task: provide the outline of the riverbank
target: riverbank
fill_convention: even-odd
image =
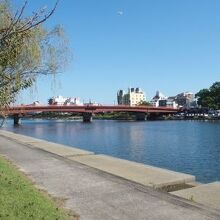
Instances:
[[[91,152],[83,151],[79,149],[67,147],[20,135],[14,134],[9,132],[1,131],[0,153],[7,155],[14,163],[24,170],[36,183],[49,192],[53,196],[65,198],[65,207],[76,211],[81,217],[81,219],[94,219],[98,220],[105,219],[173,219],[178,220],[193,219],[197,220],[204,219],[219,219],[220,215],[218,210],[208,207],[162,192],[154,190],[155,186],[161,188],[159,184],[156,185],[156,180],[164,181],[162,174],[173,178],[169,184],[173,185],[177,179],[186,182],[195,180],[188,175],[178,173],[161,169],[153,168],[151,173],[149,167],[140,164],[109,157],[102,155],[95,155]],[[144,175],[139,180],[146,181],[147,185],[138,182],[134,180],[128,180],[133,177],[137,180],[137,175]],[[119,176],[122,174],[127,176]]]
[[[156,115],[153,117],[148,117],[145,119],[150,120],[212,120],[220,120],[220,116],[215,116],[204,114],[206,115],[200,114],[177,114],[173,115],[165,115],[159,116],[161,115]],[[52,119],[57,120],[61,119],[62,120],[82,120],[82,116],[78,113],[57,113],[51,112],[53,113],[49,113],[45,112],[47,113],[40,113],[24,117],[24,118],[29,119],[44,119],[48,120]],[[117,120],[132,121],[136,121],[136,117],[134,113],[115,112],[111,113],[95,114],[92,119],[99,120]]]
[[[79,219],[77,218],[71,217],[62,210],[48,195],[42,191],[36,189],[28,179],[14,167],[11,163],[1,156],[0,157],[0,208],[0,218],[5,220],[10,219],[22,220],[27,219],[58,219],[62,220]]]
[[[195,182],[195,177],[192,175],[176,172],[165,169],[159,168],[138,163],[109,156],[103,155],[73,147],[69,147],[65,145],[59,144],[38,139],[5,131],[0,131],[0,136],[8,138],[13,140],[19,143],[24,144],[30,147],[46,151],[69,159],[70,160],[75,161],[105,172],[110,173],[146,186],[148,186],[165,191],[173,191],[178,188],[186,188],[190,187],[191,182]]]
[[[24,118],[42,119],[53,119],[74,120],[82,120],[82,117],[80,113],[65,113],[47,112],[42,112],[44,113],[40,113],[32,115],[27,116]],[[131,113],[119,113],[115,112],[117,113],[111,113],[95,114],[93,117],[93,119],[107,120],[135,120],[135,115]]]
[[[53,120],[32,119],[28,120],[22,120],[21,126],[13,126],[13,121],[8,120],[2,129],[37,138],[74,147],[79,146],[83,149],[101,154],[113,156],[154,166],[162,167],[179,172],[189,173],[196,176],[198,181],[205,183],[220,180],[220,154],[219,147],[220,137],[218,132],[220,128],[220,123],[211,121],[195,121],[191,120],[177,121],[172,120],[162,121],[152,121],[142,122],[126,121],[104,120],[95,120],[91,123],[84,123],[79,120]]]

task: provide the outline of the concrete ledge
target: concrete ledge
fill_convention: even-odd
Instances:
[[[208,206],[212,208],[220,209],[220,182],[213,182],[215,183],[206,184],[198,186],[191,188],[173,192],[171,194],[187,199],[204,205]]]
[[[18,134],[11,132],[3,130],[0,130],[0,135],[4,137],[12,139],[16,141],[24,143],[35,142],[41,141],[42,140],[38,139],[32,137],[19,134]]]
[[[18,134],[16,134],[6,131],[2,131],[1,129],[0,134],[2,136],[11,139],[23,144],[27,145],[31,147],[38,148],[57,155],[65,157],[77,156],[88,155],[94,154],[94,153],[89,151],[83,150],[76,148],[65,146],[67,145],[58,144],[51,142],[46,141],[39,139],[33,138],[31,137]]]
[[[195,177],[191,175],[175,172],[167,170],[138,163],[120,159],[108,156],[102,155],[88,155],[90,156],[76,157],[69,157],[69,159],[79,162],[86,165],[112,174],[141,184],[147,186],[159,189],[164,189],[167,187],[183,184],[190,182],[195,181]]]
[[[53,153],[60,156],[67,157],[79,156],[90,155],[94,154],[94,153],[89,151],[83,150],[77,148],[69,147],[65,145],[58,144],[44,141],[39,141],[37,142],[32,142],[28,144],[32,147],[33,147],[41,149],[51,153]]]
[[[142,164],[126,160],[124,160],[104,155],[96,155],[92,152],[83,150],[77,148],[69,147],[65,145],[58,144],[22,135],[0,130],[0,135],[26,145],[32,148],[42,149],[42,150],[61,156],[80,163],[100,170],[132,181],[143,185],[152,187],[158,189],[162,189],[166,191],[171,191],[184,188],[184,184],[195,181],[195,177],[191,175],[180,173]]]

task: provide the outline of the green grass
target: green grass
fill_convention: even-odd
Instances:
[[[0,156],[0,219],[5,220],[27,220],[31,219],[38,220],[64,220],[70,219],[70,216],[57,206],[46,194],[35,188],[31,182],[11,164],[7,160]]]

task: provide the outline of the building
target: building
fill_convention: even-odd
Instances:
[[[126,105],[135,106],[141,103],[142,102],[146,101],[145,93],[139,88],[128,88],[128,92],[127,93],[123,90],[119,90],[117,94],[117,97],[118,105]]]
[[[154,107],[165,107],[174,108],[178,108],[178,105],[175,100],[175,97],[168,97],[164,95],[164,94],[159,91],[156,91],[156,95],[154,96],[150,102],[150,104]]]
[[[166,104],[166,107],[171,108],[177,109],[178,107],[178,105],[173,97],[168,97]]]
[[[84,105],[89,106],[101,106],[101,104],[96,102],[96,101],[89,99],[89,102],[85,102]]]
[[[71,98],[66,98],[60,95],[59,96],[53,97],[48,100],[48,103],[51,105],[83,105],[80,101],[80,99],[79,98],[69,97]]]
[[[80,98],[70,97],[69,99],[68,97],[64,103],[66,105],[74,105],[81,106],[84,104],[80,102]]]
[[[166,103],[167,97],[159,91],[156,91],[156,95],[154,96],[150,102],[150,103],[153,107],[166,106]]]
[[[48,100],[48,103],[52,105],[64,105],[64,104],[66,100],[67,99],[62,96],[60,94],[59,96],[53,97]]]
[[[175,100],[179,107],[181,107],[190,108],[190,107],[195,105],[195,97],[193,93],[191,92],[185,92],[178,94],[175,98]]]

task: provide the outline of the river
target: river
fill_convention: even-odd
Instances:
[[[9,119],[3,129],[30,136],[83,149],[92,151],[98,154],[104,154],[146,164],[195,175],[197,180],[204,183],[215,181],[220,181],[220,121],[156,121],[136,122],[105,120],[95,120],[91,123],[84,123],[80,121],[52,120],[22,120],[22,125],[15,128]]]

